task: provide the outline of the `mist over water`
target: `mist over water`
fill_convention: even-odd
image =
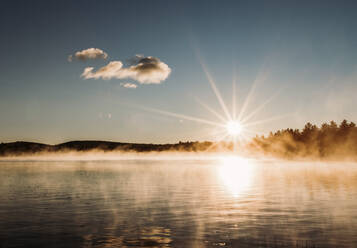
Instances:
[[[266,247],[295,247],[310,247],[357,247],[357,163],[326,163],[271,161],[262,161],[233,157],[224,157],[212,159],[145,159],[86,161],[0,161],[0,247],[172,247]]]

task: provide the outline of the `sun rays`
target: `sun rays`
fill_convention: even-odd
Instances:
[[[221,109],[221,112],[219,112],[197,97],[195,99],[199,105],[217,119],[216,121],[209,120],[199,117],[146,107],[142,107],[142,109],[153,112],[177,118],[196,122],[212,126],[211,138],[215,138],[216,142],[206,150],[214,149],[220,142],[227,141],[233,145],[233,150],[236,150],[237,146],[245,141],[250,137],[259,133],[250,128],[255,126],[286,117],[291,114],[285,115],[272,116],[265,119],[250,121],[260,112],[273,100],[274,100],[281,91],[279,90],[260,105],[248,113],[248,108],[256,89],[258,85],[264,82],[267,78],[269,73],[265,70],[263,70],[258,74],[251,87],[248,93],[240,107],[237,104],[237,76],[234,70],[232,84],[232,100],[231,109],[229,109],[221,94],[213,77],[202,59],[198,58],[203,70],[203,71]]]

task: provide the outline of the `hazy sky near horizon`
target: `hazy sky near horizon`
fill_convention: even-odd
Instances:
[[[357,122],[357,48],[357,1],[209,1],[150,1],[123,0],[119,1],[61,1],[47,0],[27,1],[9,0],[1,2],[0,15],[0,142],[20,140],[56,143],[70,140],[85,139],[159,143],[192,140],[213,140],[212,128],[208,125],[144,110],[140,107],[152,108],[216,121],[220,121],[198,103],[196,97],[222,114],[220,106],[210,86],[200,62],[207,66],[228,107],[232,107],[232,79],[234,70],[237,76],[237,104],[239,110],[256,78],[266,78],[257,83],[247,108],[247,115],[276,93],[281,92],[255,116],[252,121],[284,115],[286,117],[254,126],[254,132],[263,133],[283,128],[302,128],[307,121],[318,124],[332,120],[340,121],[344,119]],[[168,66],[165,75],[159,75],[154,79],[143,78],[124,69],[122,76],[109,79],[95,78],[95,71],[113,61],[123,62],[123,67],[117,69],[129,68],[131,59],[137,55],[158,58],[154,61]],[[90,48],[99,48],[107,54],[106,58],[82,60],[75,58],[75,53]],[[86,67],[93,67],[92,74],[81,75]],[[68,60],[69,54],[75,59]]]

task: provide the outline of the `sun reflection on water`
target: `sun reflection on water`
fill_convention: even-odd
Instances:
[[[251,185],[253,180],[254,172],[255,167],[253,162],[247,159],[240,157],[232,156],[227,157],[222,157],[218,166],[217,167],[219,177],[225,187],[234,197],[238,197],[248,190]]]

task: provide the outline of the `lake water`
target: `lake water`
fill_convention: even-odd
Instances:
[[[357,165],[352,163],[325,163],[257,161],[240,158],[228,157],[215,159],[157,160],[150,159],[107,161],[0,161],[0,247],[263,247],[357,247]]]

